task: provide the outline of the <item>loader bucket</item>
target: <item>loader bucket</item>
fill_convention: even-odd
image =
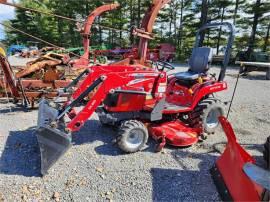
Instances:
[[[46,126],[42,127],[41,126],[38,130],[37,138],[40,149],[41,159],[41,174],[45,176],[48,172],[48,171],[71,146],[71,136],[68,135],[61,131],[57,129],[54,129],[50,127]]]
[[[40,101],[38,120],[37,138],[40,149],[41,159],[41,175],[47,175],[48,171],[71,146],[71,134],[66,133],[61,130],[57,126],[51,127],[49,124],[56,119],[58,112],[59,111],[49,106],[49,102],[44,99]]]
[[[232,128],[232,127],[225,117],[220,117],[219,120],[227,137],[228,141],[225,149],[223,154],[219,158],[216,162],[214,166],[211,170],[212,177],[220,195],[223,201],[259,201],[262,192],[262,188],[254,183],[246,174],[243,169],[245,165],[249,163],[254,164],[255,160],[245,151],[237,141],[236,137]]]

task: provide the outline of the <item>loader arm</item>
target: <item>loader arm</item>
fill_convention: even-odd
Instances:
[[[91,83],[97,79],[101,75],[108,74],[112,72],[116,72],[114,73],[121,72],[132,72],[134,71],[142,73],[153,73],[158,74],[158,73],[151,70],[145,71],[147,70],[140,70],[139,72],[139,68],[131,66],[93,66],[90,71],[87,77],[84,79],[79,88],[78,87],[74,93],[73,92],[72,98],[75,99],[91,85]]]
[[[118,74],[109,74],[105,76],[101,76],[99,79],[95,80],[100,84],[97,89],[93,96],[79,113],[67,124],[67,128],[71,130],[72,131],[78,131],[91,116],[95,111],[100,104],[106,97],[110,92],[112,90],[123,85],[127,82],[131,80],[132,79],[128,77],[124,77]]]
[[[93,66],[90,71],[87,77],[84,79],[79,88],[78,87],[74,93],[73,92],[72,98],[75,99],[91,85],[91,83],[97,79],[100,75],[105,74],[112,72],[116,72],[117,70],[117,66]],[[127,69],[135,69],[133,68],[125,68],[125,67],[120,70],[123,71]]]
[[[80,95],[76,95],[75,100],[65,107],[65,108],[59,116],[58,119],[60,119],[67,113],[71,111],[74,113],[73,108],[85,98],[90,93],[95,90],[94,94],[88,102],[80,112],[75,115],[67,125],[67,128],[71,131],[78,131],[83,125],[91,116],[95,111],[100,104],[106,97],[110,93],[114,93],[115,89],[120,88],[125,89],[127,84],[132,81],[136,80],[136,78],[139,74],[144,75],[146,79],[149,78],[160,78],[160,73],[147,72],[141,71],[142,72],[134,71],[132,72],[120,72],[104,74],[96,78]],[[93,75],[90,75],[91,79],[93,79]],[[100,73],[96,73],[96,75],[100,75]],[[154,90],[156,94],[156,89],[151,89]]]

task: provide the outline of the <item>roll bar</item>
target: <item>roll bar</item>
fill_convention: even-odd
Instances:
[[[228,27],[230,31],[230,34],[226,48],[226,50],[222,64],[221,70],[219,76],[218,81],[223,81],[225,76],[226,71],[229,61],[235,36],[235,29],[234,25],[228,22],[223,22],[221,23],[210,23],[203,26],[199,29],[196,35],[196,39],[194,48],[200,47],[199,46],[200,39],[201,37],[201,33],[207,29],[222,27]]]

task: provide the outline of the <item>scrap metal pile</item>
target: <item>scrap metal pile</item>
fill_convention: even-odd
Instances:
[[[13,98],[15,102],[22,100],[24,104],[34,106],[35,101],[36,101],[42,97],[52,98],[57,96],[59,88],[64,88],[77,76],[91,65],[89,57],[90,53],[89,51],[90,41],[89,36],[94,20],[104,12],[116,9],[120,4],[108,4],[97,8],[88,16],[84,24],[84,27],[81,31],[83,39],[84,54],[81,56],[71,53],[56,53],[53,51],[61,49],[60,47],[45,48],[40,51],[41,55],[35,60],[26,64],[26,67],[12,68],[4,54],[0,54],[1,63],[0,70],[0,97],[4,97],[8,96]],[[77,59],[71,59],[71,56],[77,56]],[[67,94],[62,94],[62,96],[67,96]]]

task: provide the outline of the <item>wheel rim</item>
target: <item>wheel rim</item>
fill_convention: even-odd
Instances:
[[[221,113],[219,109],[212,109],[208,114],[207,119],[206,117],[206,121],[207,127],[212,129],[213,128],[217,127],[219,123],[218,117],[222,114]]]
[[[144,132],[142,130],[138,129],[135,129],[131,130],[126,140],[127,145],[131,148],[136,148],[140,146],[143,142],[144,138]]]

